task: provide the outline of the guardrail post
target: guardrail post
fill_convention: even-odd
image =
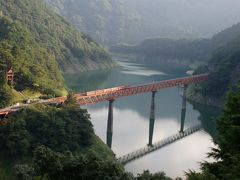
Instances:
[[[114,100],[109,100],[109,107],[108,116],[107,131],[107,137],[106,142],[107,140],[107,144],[111,149],[112,143],[113,127],[113,104]]]
[[[182,103],[181,118],[181,122],[180,133],[183,133],[184,129],[185,120],[186,114],[186,108],[187,100],[186,95],[187,87],[189,86],[185,85],[184,84],[182,99]]]
[[[152,146],[153,133],[154,129],[155,117],[155,95],[157,91],[152,91],[151,105],[150,112],[149,128],[149,139],[148,146]]]

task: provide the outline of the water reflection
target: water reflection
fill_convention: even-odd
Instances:
[[[179,141],[164,148],[159,151],[154,152],[142,158],[132,162],[126,165],[126,169],[132,172],[136,173],[136,169],[138,170],[137,172],[141,172],[144,170],[149,169],[153,172],[157,172],[161,169],[168,175],[172,177],[178,177],[176,176],[184,177],[184,172],[182,171],[186,171],[189,169],[199,170],[199,162],[206,160],[206,152],[210,151],[209,147],[213,147],[214,145],[210,139],[209,135],[203,132],[198,132]]]
[[[126,169],[136,174],[140,172],[144,169],[149,169],[154,172],[164,170],[168,176],[176,177],[177,176],[183,176],[184,170],[191,169],[197,170],[199,166],[198,162],[204,160],[208,151],[209,153],[209,148],[214,146],[209,133],[214,125],[212,122],[205,123],[206,117],[202,115],[189,103],[187,103],[185,126],[184,128],[188,128],[204,122],[205,131],[196,133],[149,155],[126,165]],[[149,119],[150,109],[151,93],[138,95],[119,99],[114,102],[113,115],[113,137],[112,148],[118,157],[145,146],[148,142]],[[68,77],[67,85],[71,88],[78,92],[82,92],[88,90],[100,89],[122,85],[133,85],[146,83],[185,76],[184,72],[168,72],[163,66],[158,70],[150,67],[146,67],[142,64],[129,63],[125,61],[120,61],[121,66],[111,71],[96,72],[96,74],[93,72],[87,75],[83,74],[78,76]],[[184,89],[180,88],[170,88],[158,91],[156,94],[155,115],[155,123],[153,139],[153,143],[176,133],[180,131],[181,119],[182,98],[180,95]],[[108,101],[94,105],[90,105],[86,107],[91,115],[96,134],[105,142],[107,129]]]
[[[117,101],[115,103],[115,107],[113,110],[114,114],[113,133],[113,149],[115,153],[119,156],[123,155],[140,148],[146,145],[148,142],[149,114],[150,106],[141,113],[137,110],[127,108],[128,106],[124,109],[119,108]],[[177,133],[179,131],[181,122],[180,123],[180,118],[181,112],[179,109],[179,113],[174,115],[174,114],[168,116],[166,115],[161,115],[161,112],[165,112],[164,111],[156,112],[156,117],[154,130],[153,143],[167,137]],[[91,115],[92,119],[95,129],[96,133],[105,141],[106,137],[107,117],[108,107],[107,109],[107,103],[101,107],[98,108],[94,107],[88,107],[88,110]],[[200,114],[198,112],[193,110],[191,106],[188,103],[189,112],[187,115],[185,123],[185,128],[191,127],[201,123],[196,117]],[[129,101],[129,104],[133,101]]]
[[[154,70],[147,68],[146,67],[141,65],[141,64],[132,63],[124,61],[117,61],[120,66],[121,64],[122,69],[121,73],[126,74],[136,75],[145,76],[161,75],[165,75],[166,74],[160,71]]]

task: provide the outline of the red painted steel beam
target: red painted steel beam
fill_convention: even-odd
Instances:
[[[138,86],[123,86],[106,89],[87,92],[85,93],[74,94],[80,106],[81,105],[85,105],[98,103],[102,102],[116,99],[124,97],[129,96],[145,93],[155,91],[157,91],[161,89],[168,88],[176,86],[185,85],[202,82],[207,80],[208,76],[208,74],[201,74],[203,75],[199,75],[181,78],[176,79],[166,80]],[[54,98],[47,100],[41,103],[45,104],[63,104],[66,99],[66,97],[57,97],[59,98]],[[19,107],[19,109],[0,110],[0,116],[6,116],[24,107],[26,106],[23,106],[23,107]]]
[[[198,75],[187,77],[175,79],[160,81],[161,82],[156,82],[149,84],[138,86],[123,86],[114,88],[99,90],[83,93],[77,94],[75,95],[78,101],[79,105],[84,105],[93,104],[101,102],[128,96],[155,91],[157,91],[161,89],[173,87],[182,85],[186,85],[206,81],[208,77],[208,74],[201,74],[203,75]]]

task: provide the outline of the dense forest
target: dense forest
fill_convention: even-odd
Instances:
[[[22,91],[27,88],[45,93],[51,93],[60,94],[62,89],[64,89],[63,83],[63,79],[53,55],[43,48],[36,42],[31,33],[28,32],[26,28],[17,23],[5,17],[0,18],[0,31],[2,32],[0,38],[0,54],[1,62],[0,66],[1,74],[1,94],[5,100],[0,100],[6,103],[12,99],[7,97],[11,97],[11,91],[8,86],[5,79],[6,71],[13,67],[15,72],[16,72],[13,86],[16,91]]]
[[[80,179],[86,180],[91,179],[115,179],[130,180],[136,178],[140,180],[144,180],[147,178],[170,180],[163,172],[153,174],[148,171],[146,171],[136,177],[131,174],[124,171],[123,166],[117,163],[112,151],[105,145],[102,142],[94,133],[93,127],[90,121],[90,117],[86,110],[80,109],[72,95],[69,95],[65,103],[58,107],[53,107],[41,105],[29,107],[18,112],[7,119],[8,123],[0,126],[0,175],[0,179],[13,179],[24,180],[31,179],[66,180],[71,179],[75,180]]]
[[[206,83],[204,83],[200,86],[195,86],[190,94],[190,98],[197,101],[207,104],[218,105],[222,106],[226,92],[232,89],[236,88],[236,85],[240,79],[239,75],[240,71],[240,63],[239,59],[240,55],[240,24],[237,24],[217,34],[213,37],[212,42],[214,49],[211,53],[211,58],[207,66],[200,67],[196,70],[195,74],[207,72],[210,72],[209,79]]]
[[[111,65],[110,56],[105,49],[100,46],[95,42],[88,36],[79,32],[75,29],[61,17],[56,14],[48,9],[40,0],[32,1],[34,0],[28,1],[24,0],[20,2],[10,1],[5,1],[1,0],[0,3],[0,10],[3,14],[5,16],[20,24],[26,28],[40,46],[48,51],[54,55],[57,62],[63,71],[80,70],[86,69],[91,67],[89,62],[93,62],[92,63],[94,67],[94,64],[104,64],[108,65],[108,61]]]
[[[0,29],[1,33],[0,38],[0,68],[1,76],[0,93],[1,91],[0,107],[4,106],[14,101],[13,98],[17,101],[22,99],[24,95],[17,93],[26,90],[38,92],[43,94],[62,95],[65,93],[65,88],[63,82],[62,72],[67,73],[77,72],[96,69],[108,68],[115,65],[106,49],[100,46],[87,35],[80,32],[74,28],[60,16],[50,10],[39,0],[30,0],[16,1],[12,0],[8,1],[0,0]],[[12,67],[16,75],[11,89],[5,81],[5,73]]]

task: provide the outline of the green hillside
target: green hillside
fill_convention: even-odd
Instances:
[[[227,92],[233,88],[235,88],[237,84],[240,80],[240,38],[238,38],[227,44],[219,48],[214,52],[210,61],[208,67],[203,68],[199,68],[196,73],[210,72],[208,81],[200,86],[195,86],[193,91],[189,97],[195,101],[213,105],[222,106],[224,98]],[[203,71],[200,69],[204,69]]]
[[[9,18],[25,27],[32,35],[35,41],[42,47],[54,55],[61,69],[65,71],[82,70],[91,69],[108,66],[112,63],[110,56],[105,49],[104,49],[96,43],[88,36],[81,33],[72,27],[63,18],[52,12],[39,0],[28,0],[16,1],[12,0],[8,1],[0,0],[0,11],[2,11],[3,15],[9,17]]]
[[[21,110],[7,118],[8,124],[0,125],[0,179],[15,180],[27,180],[31,179],[54,180],[70,180],[107,179],[132,180],[135,179],[143,180],[148,179],[156,179],[171,180],[171,178],[166,177],[165,173],[161,172],[152,174],[148,171],[143,172],[143,174],[138,174],[136,178],[132,174],[125,171],[122,165],[117,162],[113,152],[94,134],[93,126],[90,120],[90,116],[87,111],[80,108],[73,97],[70,95],[65,103],[58,107],[53,107],[41,105],[29,107]]]
[[[194,74],[209,72],[209,80],[205,83],[199,86],[194,87],[189,95],[189,98],[195,101],[219,106],[223,105],[224,98],[227,92],[233,88],[235,88],[237,84],[240,80],[240,75],[239,77],[240,71],[240,24],[237,24],[215,35],[212,39],[212,45],[214,49],[211,53],[211,58],[207,66],[199,68]]]
[[[9,96],[13,96],[10,89],[6,84],[5,75],[6,71],[13,66],[15,73],[14,82],[13,86],[16,91],[22,91],[28,88],[34,90],[44,93],[50,94],[52,93],[60,95],[61,93],[60,91],[64,89],[62,76],[60,72],[56,61],[53,54],[48,52],[45,48],[41,47],[35,40],[32,35],[26,28],[19,23],[13,21],[3,16],[0,20],[0,32],[2,32],[0,38],[0,52],[1,62],[0,66],[1,74],[1,92],[8,92]],[[5,97],[7,101],[12,101],[6,97]],[[5,95],[2,95],[3,99]]]
[[[24,98],[24,91],[29,90],[42,93],[43,94],[62,95],[65,90],[63,81],[62,72],[69,73],[113,67],[114,64],[109,53],[94,41],[87,35],[81,33],[75,29],[61,17],[48,9],[40,0],[26,0],[16,1],[12,0],[8,1],[0,0],[0,73],[1,79],[0,89],[1,95],[0,106],[4,106],[14,101],[18,101]],[[15,72],[14,82],[11,90],[7,84],[5,78],[5,73],[12,67]],[[21,91],[23,94],[19,94]]]
[[[75,100],[68,100],[65,104],[60,107],[52,107],[40,105],[36,106],[32,106],[17,112],[13,115],[8,117],[8,124],[0,126],[0,149],[0,179],[32,179],[37,176],[49,177],[45,179],[58,179],[60,178],[50,178],[53,174],[57,175],[60,170],[67,173],[73,172],[69,169],[62,170],[63,168],[59,161],[56,159],[62,157],[61,163],[64,164],[72,163],[72,167],[78,159],[79,165],[90,161],[87,167],[85,163],[85,173],[101,173],[110,174],[110,172],[105,172],[105,169],[93,171],[92,168],[90,172],[91,165],[102,163],[104,167],[110,168],[113,165],[119,168],[119,173],[123,171],[122,167],[114,162],[113,152],[94,134],[93,126],[90,121],[90,116],[86,110],[80,109]],[[40,166],[46,161],[45,167]],[[53,159],[55,153],[57,158]],[[45,176],[48,172],[49,176]]]

